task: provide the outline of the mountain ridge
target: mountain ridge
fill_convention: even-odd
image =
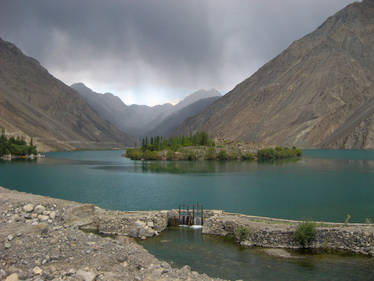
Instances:
[[[132,139],[107,122],[100,118],[75,91],[53,76],[35,59],[27,56],[11,42],[5,41],[0,38],[0,126],[6,129],[7,134],[23,136],[28,138],[33,137],[38,149],[43,151],[62,150],[109,148],[120,147],[132,143]]]
[[[220,96],[220,93],[216,90],[198,90],[187,96],[181,101],[175,105],[168,103],[152,106],[132,104],[127,106],[119,97],[112,94],[111,100],[114,101],[114,96],[116,101],[112,103],[110,100],[106,99],[105,94],[96,93],[81,82],[70,85],[90,104],[90,106],[93,108],[108,121],[115,125],[123,131],[135,137],[143,137],[156,128],[161,126],[162,122],[170,115],[197,101],[207,97]]]
[[[226,138],[264,142],[282,145],[295,145],[306,148],[374,148],[374,125],[371,121],[372,108],[366,108],[366,115],[360,115],[359,124],[353,125],[354,116],[359,116],[358,109],[372,103],[374,78],[374,9],[373,0],[361,2],[357,2],[349,5],[329,18],[313,32],[292,43],[287,49],[264,65],[250,77],[237,85],[234,89],[196,116],[187,120],[176,130],[177,135],[200,130],[208,131],[211,135]]]

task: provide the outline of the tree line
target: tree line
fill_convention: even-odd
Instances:
[[[146,137],[142,139],[141,150],[144,152],[148,150],[151,151],[172,150],[176,151],[178,149],[182,147],[195,146],[214,146],[215,144],[214,140],[210,139],[206,132],[198,132],[194,134],[189,136],[179,136],[167,138],[161,137],[163,136]]]
[[[0,156],[6,155],[10,154],[18,156],[24,156],[33,154],[36,155],[37,151],[36,147],[33,143],[33,139],[31,137],[29,144],[22,138],[18,137],[7,137],[5,134],[5,129],[2,129],[2,133],[0,137]]]

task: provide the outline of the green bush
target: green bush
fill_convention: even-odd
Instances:
[[[291,148],[291,149],[287,147],[277,147],[273,148],[269,148],[263,149],[258,150],[257,155],[258,160],[261,161],[271,161],[279,159],[296,158],[301,157],[302,155],[302,150],[298,149],[295,147]]]
[[[251,229],[247,226],[239,226],[234,229],[234,236],[237,240],[241,242],[242,241],[246,240],[250,234],[251,233]]]
[[[176,156],[175,158],[175,152],[174,152],[170,150],[167,151],[166,159],[169,160],[175,160]]]
[[[143,158],[146,160],[158,160],[160,159],[159,155],[157,151],[153,151],[147,150],[143,153]]]
[[[314,241],[316,237],[316,223],[315,223],[311,221],[305,221],[303,222],[298,224],[296,228],[295,235],[295,239],[298,243],[304,247],[306,247],[311,244],[310,243]]]
[[[126,153],[126,157],[127,157],[133,160],[141,160],[143,157],[143,153],[138,149],[127,149]]]
[[[256,159],[256,155],[253,153],[247,152],[249,153],[242,154],[241,156],[241,160],[254,160]]]
[[[221,150],[221,152],[220,150],[217,156],[217,159],[220,160],[228,160],[228,156],[226,151],[225,150]]]
[[[191,151],[189,151],[186,156],[186,159],[191,161],[193,160],[197,160],[198,158],[197,154],[195,152]]]
[[[205,159],[208,160],[215,160],[217,159],[217,155],[215,149],[212,147],[210,147],[207,152],[205,156]]]

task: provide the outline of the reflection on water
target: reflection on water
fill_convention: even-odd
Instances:
[[[312,254],[302,255],[292,252],[298,258],[292,259],[287,259],[272,257],[265,254],[263,250],[259,248],[253,249],[244,249],[238,246],[233,242],[220,237],[201,235],[201,231],[184,228],[170,228],[157,237],[139,242],[153,254],[159,258],[170,262],[176,266],[180,267],[186,264],[190,265],[192,269],[201,273],[206,273],[211,276],[234,280],[240,279],[245,280],[301,280],[374,280],[374,261],[368,257],[349,255],[327,254]]]

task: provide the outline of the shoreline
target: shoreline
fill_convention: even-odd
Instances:
[[[0,243],[0,279],[4,279],[11,274],[17,274],[20,279],[32,280],[37,276],[50,280],[143,280],[174,280],[190,278],[194,280],[218,280],[193,271],[187,266],[180,268],[173,268],[167,263],[159,260],[137,243],[135,238],[146,239],[157,235],[178,219],[178,210],[144,211],[112,211],[102,209],[92,204],[86,204],[16,191],[0,187],[0,240],[4,243]],[[245,239],[237,242],[244,247],[253,247],[294,249],[303,248],[293,239],[295,230],[300,221],[253,216],[225,212],[221,210],[204,210],[204,219],[203,234],[224,236],[233,235],[237,227],[247,227],[250,231]],[[309,247],[314,249],[340,250],[370,256],[374,255],[374,224],[317,222],[317,232],[316,239]],[[95,279],[85,279],[78,276],[95,276]]]

